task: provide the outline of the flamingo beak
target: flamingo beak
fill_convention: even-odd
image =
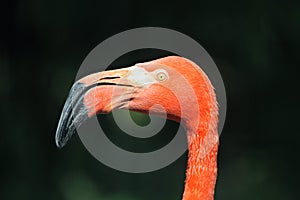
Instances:
[[[74,83],[67,98],[61,114],[56,133],[55,139],[57,147],[61,148],[65,146],[77,128],[89,118],[98,113],[107,113],[116,108],[123,108],[128,107],[128,102],[133,98],[132,95],[139,86],[137,82],[132,81],[130,73],[134,67],[130,67],[121,69],[101,72],[89,75]]]

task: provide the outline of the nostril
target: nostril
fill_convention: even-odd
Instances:
[[[98,80],[102,80],[113,79],[122,78],[119,76],[113,76],[109,77],[104,77]]]
[[[97,86],[105,85],[103,86],[108,85],[123,86],[126,87],[135,87],[132,85],[126,84],[122,84],[110,82],[99,82],[101,83],[96,83],[96,87]]]

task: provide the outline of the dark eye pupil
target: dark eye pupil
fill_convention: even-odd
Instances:
[[[157,74],[157,79],[161,80],[159,81],[164,81],[166,79],[166,75],[163,73],[161,72]]]

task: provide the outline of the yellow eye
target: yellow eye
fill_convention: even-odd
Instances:
[[[156,77],[158,81],[165,81],[167,79],[167,75],[163,72],[160,72],[156,74]]]

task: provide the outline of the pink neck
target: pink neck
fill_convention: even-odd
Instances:
[[[208,145],[209,147],[207,148],[208,152],[204,153],[200,151],[200,146],[207,142],[201,141],[200,136],[199,138],[195,138],[193,142],[189,146],[189,151],[187,168],[186,175],[185,188],[183,196],[183,200],[214,200],[214,190],[216,181],[217,173],[217,162],[218,140]]]
[[[217,175],[217,155],[219,142],[218,127],[217,128],[218,120],[218,107],[214,90],[207,76],[201,71],[200,73],[203,79],[204,80],[199,80],[202,84],[198,85],[197,90],[198,103],[200,112],[198,116],[191,111],[191,115],[190,118],[185,118],[192,120],[186,124],[187,129],[188,149],[189,150],[184,193],[183,196],[183,200],[214,200],[214,192]]]

